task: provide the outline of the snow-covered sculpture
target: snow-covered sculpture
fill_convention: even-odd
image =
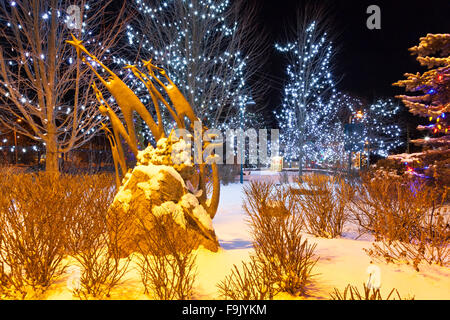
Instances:
[[[215,252],[219,245],[212,226],[212,220],[216,213],[219,201],[220,185],[217,166],[215,162],[208,159],[204,163],[194,164],[190,156],[190,142],[176,137],[172,132],[167,136],[163,124],[160,106],[165,106],[179,129],[186,129],[192,136],[194,132],[194,123],[200,121],[183,95],[163,69],[152,65],[150,61],[143,61],[148,73],[140,71],[135,65],[126,66],[145,84],[152,99],[156,120],[131,89],[113,72],[87,50],[73,35],[72,41],[66,41],[76,48],[77,54],[94,73],[114,98],[121,111],[125,125],[94,83],[93,88],[99,102],[101,113],[109,118],[113,131],[102,125],[110,142],[116,171],[116,182],[119,190],[111,207],[122,209],[125,215],[132,204],[137,211],[145,210],[156,215],[169,214],[181,228],[187,228],[201,236],[201,244]],[[149,145],[146,149],[139,151],[134,124],[133,112],[136,112],[148,126],[157,142],[156,146]],[[127,143],[137,160],[136,166],[132,170],[127,170],[121,138]],[[121,245],[127,255],[136,250],[136,239],[139,239],[139,231],[136,227],[131,237]],[[207,190],[207,174],[210,170],[212,174],[212,191],[209,199]],[[93,64],[102,68],[110,75],[107,81],[101,76]],[[170,105],[158,88],[162,88],[170,101]],[[204,152],[210,142],[204,142],[202,146]],[[155,73],[164,78],[165,83],[157,77]],[[186,125],[185,118],[190,122]]]

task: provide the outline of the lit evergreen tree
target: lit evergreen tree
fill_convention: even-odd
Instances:
[[[430,150],[416,155],[416,161],[401,161],[407,164],[407,171],[413,174],[423,175],[429,178],[433,177],[438,187],[450,185],[450,170],[449,166],[450,158],[450,124],[449,120],[450,114],[450,34],[429,34],[421,39],[419,45],[409,49],[421,65],[427,67],[428,71],[414,74],[406,73],[407,79],[398,81],[393,85],[402,87],[416,95],[402,95],[398,96],[409,110],[413,114],[428,118],[430,124],[425,126],[421,125],[417,129],[430,132],[432,136],[428,135],[424,138],[411,141],[416,144],[426,146]]]
[[[409,48],[413,55],[417,55],[417,60],[422,66],[426,66],[429,70],[421,74],[419,73],[414,74],[406,73],[407,79],[396,82],[394,85],[404,87],[407,91],[417,93],[415,96],[402,95],[398,96],[409,110],[413,114],[429,118],[431,124],[427,126],[419,126],[418,129],[431,131],[434,137],[412,141],[418,144],[425,144],[437,146],[442,146],[448,149],[450,145],[449,125],[448,114],[450,111],[450,34],[429,34],[425,37],[422,37],[418,46]]]

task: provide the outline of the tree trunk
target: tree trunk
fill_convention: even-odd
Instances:
[[[296,110],[297,124],[297,125],[299,132],[299,142],[298,140],[299,153],[298,166],[299,164],[298,174],[299,180],[302,181],[303,169],[303,148],[305,141],[304,137],[305,127],[305,110],[301,108],[300,108]]]
[[[299,178],[301,178],[303,174],[303,148],[304,140],[302,136],[302,134],[299,140],[299,168],[298,172]]]
[[[54,138],[52,137],[48,137],[50,138],[46,143],[46,172],[54,173],[58,174],[59,172],[58,157],[58,151],[57,144]]]

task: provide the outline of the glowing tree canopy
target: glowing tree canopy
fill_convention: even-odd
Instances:
[[[353,145],[360,146],[362,151],[384,157],[388,156],[389,152],[403,144],[402,137],[403,132],[399,124],[397,115],[400,111],[400,105],[391,99],[378,99],[373,103],[365,105],[360,99],[343,94],[340,98],[340,104],[347,109],[347,113],[351,116],[350,122],[361,124],[361,131],[357,131],[347,132],[345,137],[347,142]]]
[[[341,153],[337,147],[336,133],[343,131],[337,120],[336,91],[331,72],[331,58],[334,50],[327,38],[327,33],[322,31],[315,22],[297,32],[296,41],[283,46],[276,45],[276,49],[288,55],[289,63],[287,67],[288,82],[285,86],[281,113],[277,115],[281,131],[281,143],[285,158],[289,160],[299,160],[299,173],[301,176],[305,160],[317,162],[323,162],[333,160],[337,154]]]
[[[419,126],[418,130],[429,130],[436,137],[412,141],[421,144],[429,144],[448,147],[450,144],[450,136],[448,135],[449,125],[448,119],[450,108],[450,34],[429,34],[425,37],[422,37],[418,46],[413,47],[409,49],[413,55],[417,55],[417,60],[422,66],[426,66],[429,70],[421,74],[419,72],[415,74],[407,73],[405,75],[407,79],[398,81],[393,85],[403,87],[408,91],[416,93],[414,96],[404,95],[398,96],[409,109],[411,113],[424,117],[428,117],[431,124],[427,126]]]
[[[200,119],[209,127],[218,128],[239,122],[239,113],[257,93],[254,87],[250,88],[247,79],[251,74],[250,67],[254,68],[250,60],[253,52],[258,53],[257,46],[261,47],[263,42],[252,48],[256,39],[254,29],[256,25],[251,23],[254,7],[243,20],[236,10],[238,3],[246,3],[241,1],[215,0],[166,0],[162,1],[144,0],[135,0],[138,15],[134,22],[127,27],[128,44],[144,59],[152,59],[152,64],[164,66],[168,75],[178,86]],[[150,98],[141,82],[136,79],[132,84],[144,103]],[[120,64],[131,63],[121,57],[115,60]],[[163,121],[171,121],[166,112],[163,116]]]

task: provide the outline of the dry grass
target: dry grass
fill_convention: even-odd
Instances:
[[[191,299],[193,295],[193,287],[196,277],[196,256],[192,250],[198,247],[199,239],[194,233],[182,228],[175,223],[169,214],[168,215],[156,216],[148,212],[145,217],[141,216],[139,219],[143,236],[137,244],[140,253],[138,262],[140,270],[142,282],[145,289],[145,294],[150,294],[151,298],[163,300],[184,300]]]
[[[292,189],[290,191],[297,195],[299,204],[302,210],[305,221],[305,227],[307,232],[318,237],[333,238],[341,236],[345,225],[348,221],[349,217],[347,210],[348,204],[353,194],[353,188],[340,178],[330,176],[313,174],[302,177],[302,181],[296,180],[298,186],[298,190]]]
[[[247,263],[243,262],[241,271],[235,264],[233,267],[231,274],[227,276],[223,281],[218,284],[220,296],[224,299],[229,300],[272,300],[278,291],[275,287],[275,282],[272,274],[265,264],[252,257],[251,261]]]
[[[414,297],[410,297],[403,299],[397,290],[398,289],[393,288],[386,298],[381,297],[380,289],[371,288],[373,289],[368,288],[364,283],[363,287],[363,291],[364,292],[360,293],[357,287],[349,284],[341,293],[336,287],[333,293],[329,294],[332,300],[396,300],[396,298],[399,300],[414,300]]]
[[[300,213],[296,199],[287,189],[283,188],[276,189],[273,183],[261,182],[251,182],[244,190],[245,196],[244,209],[248,216],[248,220],[251,230],[255,252],[255,259],[264,265],[273,276],[273,281],[280,290],[292,294],[304,294],[312,275],[312,270],[318,259],[314,253],[316,245],[310,245],[302,236],[303,220]]]

